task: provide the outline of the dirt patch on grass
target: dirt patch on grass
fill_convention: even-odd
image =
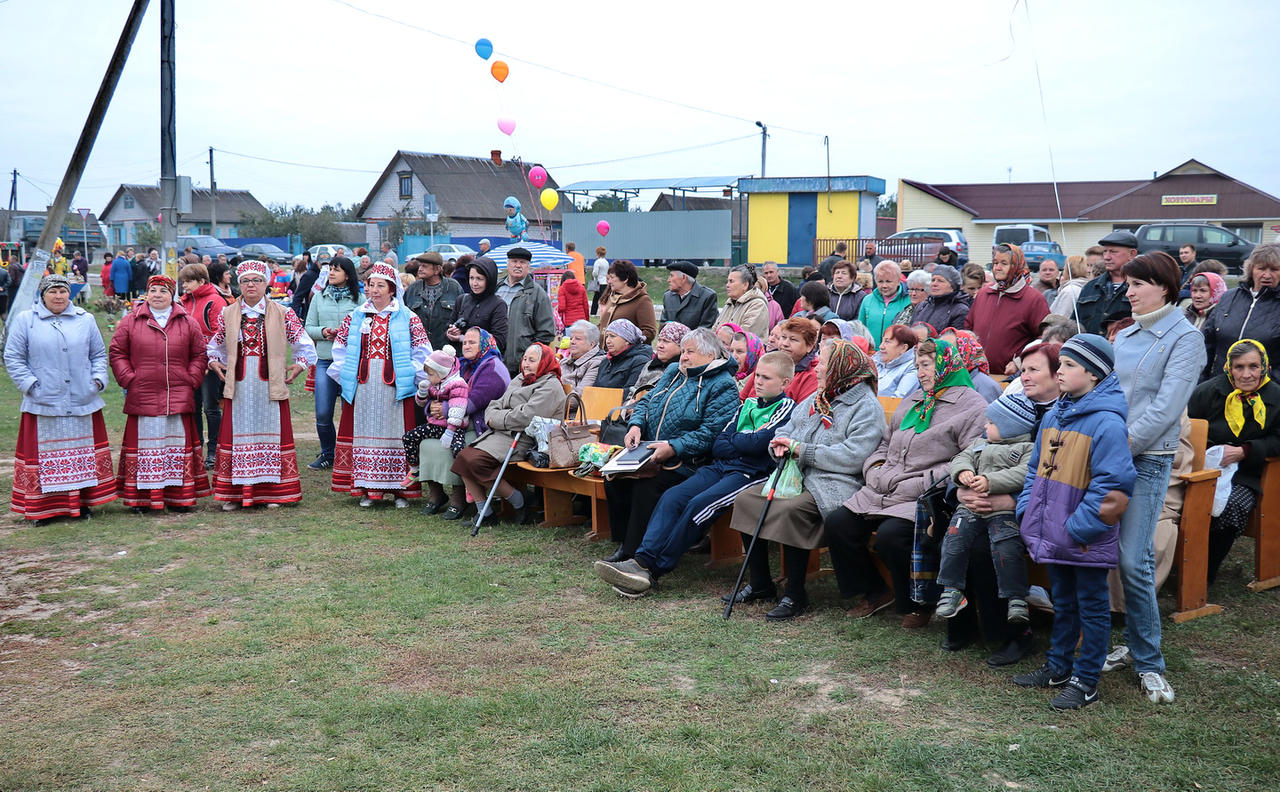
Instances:
[[[89,565],[76,561],[60,559],[50,554],[26,551],[0,551],[0,626],[15,621],[43,620],[68,607],[69,601],[56,601],[50,595],[66,590],[65,584],[68,579],[90,569]]]
[[[812,665],[806,673],[796,677],[792,684],[813,687],[809,698],[795,700],[797,709],[808,715],[853,708],[861,704],[877,709],[888,710],[900,710],[925,692],[920,688],[907,686],[904,680],[898,680],[898,684],[885,680],[834,671],[829,663]]]

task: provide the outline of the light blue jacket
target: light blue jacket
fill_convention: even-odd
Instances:
[[[324,360],[332,360],[332,350],[333,342],[324,338],[321,331],[326,327],[338,328],[344,320],[359,304],[354,297],[339,301],[334,298],[331,290],[327,286],[312,299],[305,321],[305,329],[315,343],[318,358]]]
[[[1178,449],[1181,417],[1206,362],[1206,354],[1203,336],[1185,317],[1184,312],[1176,308],[1146,330],[1138,322],[1120,331],[1114,344],[1115,370],[1128,403],[1128,425],[1130,449],[1134,457],[1147,453],[1173,453]]]
[[[105,405],[99,393],[108,385],[108,358],[103,339],[92,314],[72,304],[61,314],[56,316],[41,302],[31,310],[22,312],[12,319],[4,355],[5,365],[9,375],[23,394],[20,410],[25,413],[48,416],[79,416],[93,414]]]
[[[877,373],[878,387],[878,395],[888,397],[903,398],[919,388],[919,383],[913,350],[907,350],[892,362],[886,363],[881,360],[881,353],[877,352],[873,357]]]

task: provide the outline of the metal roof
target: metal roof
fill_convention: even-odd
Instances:
[[[671,190],[733,187],[743,176],[709,176],[660,179],[604,180],[580,181],[560,188],[561,192],[629,191],[642,190]]]

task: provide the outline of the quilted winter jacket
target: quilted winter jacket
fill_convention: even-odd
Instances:
[[[1236,341],[1247,338],[1261,342],[1267,350],[1271,363],[1270,377],[1280,379],[1280,288],[1263,288],[1255,296],[1247,286],[1242,285],[1228,291],[1210,311],[1201,328],[1207,355],[1205,366],[1200,378],[1206,380],[1222,372],[1228,350]]]
[[[129,415],[160,416],[188,413],[194,410],[196,389],[202,384],[207,364],[206,341],[199,323],[178,304],[174,304],[166,326],[162,329],[152,316],[149,306],[141,302],[119,322],[109,346],[109,362],[118,384],[125,390],[124,413]]]
[[[628,425],[640,427],[643,441],[663,440],[670,443],[679,461],[696,463],[709,454],[717,434],[738,411],[740,404],[734,373],[736,367],[732,361],[718,358],[705,365],[684,370],[678,365],[669,366],[654,388],[636,403]],[[694,471],[688,463],[680,469],[690,474]]]
[[[1128,407],[1117,377],[1113,372],[1080,399],[1061,397],[1044,418],[1028,467],[1027,477],[1016,506],[1022,537],[1031,558],[1037,562],[1114,569],[1119,557],[1118,525],[1132,493],[1136,475],[1125,429]]]
[[[971,308],[971,301],[969,295],[961,291],[956,291],[940,297],[931,296],[917,307],[911,319],[913,325],[922,323],[930,324],[939,334],[948,327],[963,328],[967,316]]]

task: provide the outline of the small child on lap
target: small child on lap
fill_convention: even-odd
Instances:
[[[460,365],[453,347],[446,345],[428,357],[425,367],[427,379],[421,382],[415,402],[424,408],[428,422],[417,426],[405,433],[402,439],[406,455],[408,470],[403,486],[410,487],[419,475],[419,453],[422,440],[438,439],[443,447],[450,448],[455,456],[465,446],[466,422],[466,411],[469,395],[469,386],[459,373]],[[440,404],[440,416],[432,415],[431,408],[434,403]]]
[[[967,605],[962,589],[967,575],[970,549],[977,536],[989,535],[1000,597],[1009,600],[1007,620],[1016,624],[1030,621],[1026,600],[1028,588],[1024,555],[1025,549],[1020,537],[1018,522],[1011,510],[979,515],[961,506],[954,514],[942,543],[938,583],[945,587],[935,612],[939,617],[950,618]],[[1030,433],[1035,423],[1035,407],[1022,394],[1005,394],[989,405],[987,410],[986,439],[980,438],[953,459],[949,472],[956,483],[980,493],[994,495],[1006,494],[1017,495],[1023,488],[1032,447]]]

